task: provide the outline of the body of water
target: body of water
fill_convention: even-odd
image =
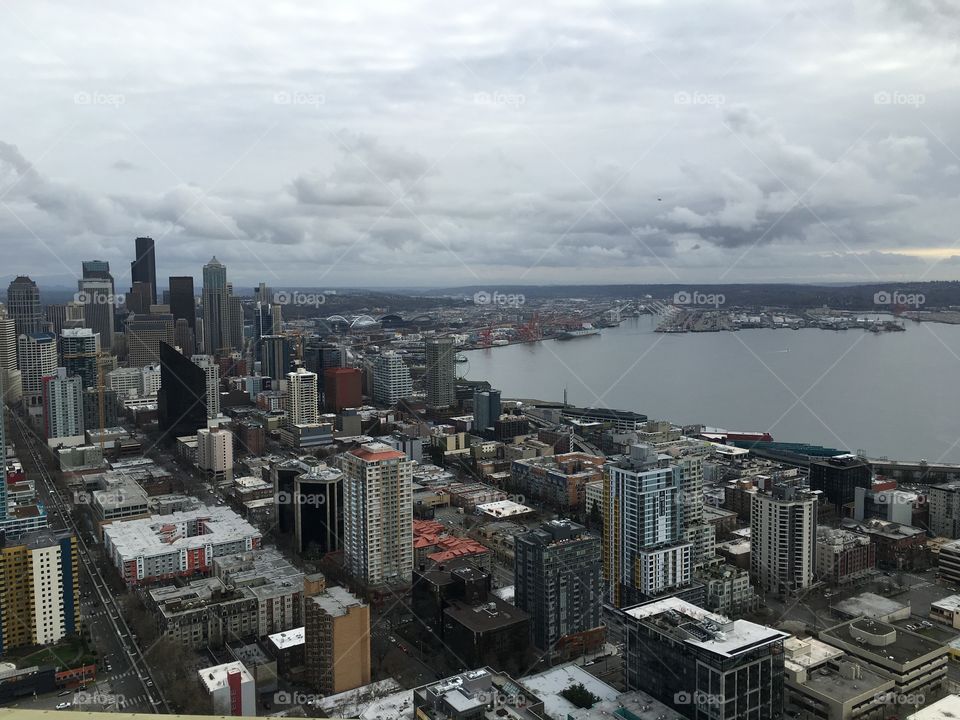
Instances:
[[[467,378],[488,380],[505,396],[561,401],[566,387],[570,404],[631,410],[679,424],[701,423],[733,430],[769,431],[777,441],[807,442],[905,460],[960,462],[960,326],[908,322],[906,332],[872,334],[861,330],[744,330],[736,332],[669,334],[655,333],[653,317],[634,318],[597,336],[468,351]]]

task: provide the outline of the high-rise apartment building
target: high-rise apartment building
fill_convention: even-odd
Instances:
[[[82,440],[84,435],[83,412],[83,379],[78,376],[68,376],[65,368],[59,367],[54,374],[43,377],[43,415],[45,434],[48,440]]]
[[[530,625],[533,644],[541,650],[564,654],[578,654],[582,651],[597,649],[603,642],[604,634],[601,628],[601,608],[603,600],[601,569],[601,542],[599,537],[588,533],[584,527],[568,520],[553,520],[532,531],[516,535],[514,539],[515,560],[514,565],[515,605],[530,615]]]
[[[671,464],[669,457],[661,456],[649,445],[632,446],[630,456],[605,467],[603,499],[603,569],[609,601],[618,607],[657,596],[667,591],[686,586],[691,582],[691,544],[683,539],[683,480],[681,467]]]
[[[680,467],[682,474],[683,538],[691,544],[691,566],[695,572],[711,564],[715,557],[715,527],[704,519],[703,470],[704,459],[710,454],[710,445],[702,441],[684,438],[661,444],[658,451],[671,457],[671,463]]]
[[[340,693],[367,685],[371,681],[370,666],[370,607],[343,587],[331,587],[315,592],[308,590],[311,580],[309,575],[305,581],[304,615],[305,665],[308,669],[308,681],[313,689],[325,695]]]
[[[813,583],[816,556],[815,549],[817,522],[817,495],[799,486],[781,484],[774,486],[772,494],[757,491],[751,498],[751,574],[756,585],[767,591],[790,593],[806,588]]]
[[[149,286],[150,304],[157,304],[157,288],[154,240],[148,237],[137,237],[135,241],[135,258],[131,263],[131,283],[141,283]]]
[[[317,375],[301,367],[287,375],[286,416],[286,422],[291,425],[301,425],[318,423],[319,417]]]
[[[57,367],[57,345],[55,336],[50,333],[38,332],[30,334],[21,334],[18,338],[18,347],[17,352],[21,374],[24,401],[30,406],[42,406],[43,390],[43,377],[54,374]]]
[[[100,336],[101,348],[108,350],[113,349],[114,339],[115,298],[113,280],[99,277],[85,278],[78,279],[78,292],[76,298],[83,306],[84,325]]]
[[[97,355],[100,349],[99,336],[88,328],[70,328],[60,331],[60,349],[63,366],[68,376],[80,376],[84,388],[97,386],[98,382],[97,361]]]
[[[26,276],[18,276],[8,285],[7,296],[7,315],[14,320],[17,336],[37,333],[43,331],[43,316],[41,308],[39,290],[35,282]]]
[[[413,562],[413,507],[412,492],[414,463],[406,459],[406,455],[383,443],[372,442],[343,454],[339,461],[343,476],[345,565],[355,579],[368,586],[387,584],[409,584],[412,578]]]
[[[331,367],[323,370],[324,384],[324,403],[327,411],[338,413],[344,409],[359,407],[362,403],[362,371],[357,368],[349,368]]]
[[[160,348],[162,344],[174,345],[174,330],[172,313],[162,313],[137,314],[131,315],[127,321],[125,328],[128,356],[128,364],[132,367],[143,367],[160,363]]]
[[[210,355],[195,355],[191,357],[191,361],[204,372],[205,382],[206,413],[208,418],[214,418],[220,415],[220,376],[218,363]]]
[[[425,344],[425,384],[427,404],[433,407],[449,407],[455,404],[456,377],[455,372],[456,354],[452,337],[429,338]]]
[[[227,285],[227,275],[225,266],[214,257],[203,268],[203,287],[202,291],[203,307],[204,353],[215,356],[230,350],[230,312]]]
[[[79,558],[76,539],[72,534],[42,530],[21,535],[17,540],[9,539],[0,551],[0,654],[18,647],[55,643],[68,635],[78,632],[80,627]]]
[[[410,397],[413,392],[412,380],[409,369],[400,356],[392,351],[385,351],[375,359],[373,366],[373,399],[376,404],[389,406],[394,405],[402,399]]]
[[[19,401],[22,395],[21,378],[18,370],[16,325],[14,320],[7,315],[6,306],[0,303],[0,381],[3,387],[2,399],[0,399],[0,407],[5,403],[11,404]]]
[[[233,434],[229,429],[216,426],[206,428],[202,428],[197,431],[197,467],[208,476],[216,480],[230,479],[233,469]]]

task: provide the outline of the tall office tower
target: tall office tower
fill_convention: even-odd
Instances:
[[[21,394],[17,355],[17,338],[15,321],[7,315],[5,305],[0,304],[0,381],[3,385],[3,393],[0,402],[0,412],[4,403],[13,403],[17,401]]]
[[[62,362],[68,376],[79,376],[82,380],[83,388],[98,386],[97,355],[100,349],[99,336],[88,328],[75,328],[65,329],[60,333],[60,350]]]
[[[55,643],[64,637],[80,631],[79,557],[76,538],[72,534],[61,531],[40,530],[24,534],[15,540],[9,539],[0,548],[0,655],[14,648]]]
[[[332,695],[368,685],[371,681],[370,666],[370,607],[346,589],[338,586],[324,588],[324,582],[319,582],[317,589],[310,589],[311,583],[316,583],[311,576],[306,576],[304,595],[304,654],[308,685],[324,695]]]
[[[176,320],[185,319],[192,332],[196,335],[196,305],[193,276],[172,276],[168,278],[169,290],[169,299],[170,311]]]
[[[533,644],[541,650],[564,655],[576,655],[598,649],[605,640],[600,618],[603,595],[601,571],[601,539],[588,533],[584,527],[568,520],[553,520],[536,529],[515,536],[514,550],[515,605],[529,614]]]
[[[197,430],[206,426],[208,418],[207,401],[207,376],[205,370],[180,353],[172,345],[162,344],[160,352],[161,368],[161,385],[158,395],[158,414],[160,429],[164,432],[167,439],[172,441],[176,437],[196,434]]]
[[[273,334],[280,334],[283,330],[283,320],[282,305],[274,303],[271,308],[271,314],[272,330]]]
[[[150,312],[150,308],[154,304],[152,299],[153,289],[149,283],[139,282],[134,282],[131,287],[125,298],[125,307],[131,313],[137,315],[146,314]]]
[[[272,316],[271,312],[273,300],[270,289],[262,281],[254,291],[254,312],[252,334],[253,355],[255,360],[262,360],[261,340],[263,336],[275,334],[273,330]]]
[[[64,328],[73,328],[84,327],[83,305],[75,300],[61,304],[50,304],[45,307],[45,313],[48,329],[58,336]]]
[[[220,383],[219,366],[215,359],[208,355],[193,355],[190,360],[204,372],[205,386],[205,399],[206,413],[208,418],[216,418],[220,413]]]
[[[488,428],[492,428],[501,415],[501,391],[496,389],[484,390],[474,390],[473,401],[473,412],[474,418],[473,431],[481,436]]]
[[[101,425],[105,428],[117,427],[119,421],[117,410],[117,392],[109,388],[105,388],[103,392],[103,413],[101,421],[100,391],[95,387],[91,387],[84,390],[82,398],[83,408],[83,427],[87,430],[97,430]]]
[[[449,407],[455,404],[455,369],[456,355],[452,338],[448,337],[428,339],[425,344],[425,384],[427,405],[434,407]]]
[[[344,524],[344,542],[345,566],[355,579],[369,587],[387,584],[408,584],[412,581],[413,561],[413,506],[412,491],[414,462],[407,460],[405,454],[383,443],[373,441],[339,456],[340,468],[343,472]]]
[[[313,424],[319,422],[318,393],[318,379],[317,375],[302,368],[297,368],[296,372],[287,373],[286,423],[293,425]]]
[[[131,263],[131,283],[142,283],[151,287],[148,293],[150,299],[150,304],[156,304],[156,294],[157,286],[154,242],[152,238],[146,237],[137,237],[135,241],[135,258]]]
[[[332,367],[324,370],[324,403],[327,411],[337,413],[346,408],[356,408],[362,404],[362,371],[357,368],[348,368]]]
[[[809,474],[809,485],[811,490],[822,491],[828,502],[832,503],[838,509],[847,504],[854,502],[856,488],[870,489],[872,485],[872,468],[864,459],[852,454],[814,460],[810,463]]]
[[[772,494],[757,491],[751,499],[751,574],[756,584],[765,590],[783,593],[795,592],[812,585],[815,566],[815,549],[817,522],[817,495],[797,486],[783,484],[774,486]]]
[[[244,314],[242,301],[241,297],[230,294],[228,297],[229,321],[229,332],[230,346],[236,350],[242,350],[244,346],[244,338],[243,334],[244,320]]]
[[[295,476],[292,484],[293,490],[288,496],[292,501],[294,547],[297,552],[306,552],[313,549],[321,556],[341,549],[343,534],[343,473],[338,469],[314,462],[310,464],[302,463],[305,471]]]
[[[17,352],[22,380],[22,387],[24,399],[27,405],[37,407],[42,406],[43,392],[43,377],[54,374],[57,367],[57,345],[55,336],[50,333],[35,333],[27,335],[19,335],[18,340],[18,348]]]
[[[203,311],[204,347],[205,354],[216,356],[230,349],[229,306],[226,268],[214,257],[203,268]]]
[[[17,336],[41,332],[43,328],[43,317],[41,309],[39,291],[35,282],[26,276],[19,276],[9,284],[7,292],[7,315],[14,320]]]
[[[784,641],[790,637],[788,633],[744,620],[731,620],[674,596],[617,611],[618,621],[624,628],[623,678],[628,689],[643,691],[677,710],[683,717],[700,720],[769,720],[783,717]],[[838,713],[832,717],[854,717]]]
[[[196,354],[196,347],[194,334],[185,318],[176,318],[174,326],[174,343],[186,357]]]
[[[293,356],[290,339],[281,335],[270,335],[261,337],[261,373],[276,380],[284,379],[290,370]]]
[[[78,288],[77,301],[83,304],[84,321],[86,326],[91,329],[100,336],[101,347],[106,350],[112,349],[114,344],[115,295],[113,289],[113,280],[98,278],[83,278],[78,281]]]
[[[65,368],[59,367],[54,374],[43,377],[43,414],[45,434],[48,440],[59,439],[82,438],[84,434],[83,413],[83,379],[78,376],[68,376]]]
[[[110,271],[109,261],[100,260],[89,260],[87,261],[82,261],[82,278],[87,279],[99,279],[111,281],[111,289],[113,289],[113,277]]]
[[[0,536],[2,538],[8,516],[7,488],[6,475],[6,421],[7,413],[5,403],[0,401],[0,467],[3,473],[2,482],[0,482]],[[0,371],[0,398],[6,398],[6,376]],[[0,654],[3,654],[2,639],[3,607],[2,602],[0,602]]]
[[[162,344],[174,345],[174,337],[173,316],[169,313],[151,313],[147,314],[134,314],[127,320],[125,333],[128,355],[128,364],[132,367],[142,367],[158,364],[160,360],[160,348]]]
[[[603,569],[609,601],[618,607],[654,597],[667,591],[689,585],[691,578],[691,544],[683,540],[683,484],[682,471],[679,466],[669,464],[669,458],[660,458],[651,446],[637,444],[632,447],[629,457],[605,465],[602,507],[604,528]]]
[[[374,362],[373,369],[373,398],[375,403],[390,406],[394,405],[402,399],[410,397],[413,392],[412,380],[409,369],[400,356],[392,351],[386,351],[379,355]]]

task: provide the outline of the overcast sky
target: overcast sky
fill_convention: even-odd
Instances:
[[[528,283],[952,280],[960,269],[959,4],[953,0],[787,0],[747,2],[310,2],[5,2],[0,5],[0,280],[23,273],[43,283],[71,283],[83,259],[107,258],[125,290],[135,235],[156,238],[158,275],[193,274],[215,253],[238,285],[375,286]]]

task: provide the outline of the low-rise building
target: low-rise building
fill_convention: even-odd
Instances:
[[[515,488],[525,496],[563,509],[577,509],[584,508],[586,504],[586,487],[588,483],[602,480],[605,458],[584,453],[568,453],[560,455],[514,460],[511,469],[512,481]]]
[[[241,662],[236,661],[198,670],[199,681],[210,697],[214,714],[226,716],[256,716],[256,688],[254,678]]]
[[[511,677],[487,667],[482,667],[414,689],[414,716],[423,720],[498,720],[507,717],[517,720],[547,720],[543,702]]]
[[[868,536],[848,531],[821,526],[817,530],[816,557],[816,572],[819,580],[836,585],[844,584],[861,578],[874,572],[876,568],[876,546]]]
[[[696,572],[696,578],[706,586],[706,606],[710,611],[725,615],[740,615],[756,609],[759,604],[759,599],[751,585],[749,572],[746,568],[727,564],[719,564],[713,563]]]
[[[944,581],[955,584],[960,582],[960,541],[954,541],[941,546],[938,556],[938,563],[940,576]]]
[[[248,590],[225,585],[218,577],[196,579],[182,586],[166,586],[151,588],[146,595],[147,609],[153,613],[159,633],[187,647],[199,650],[208,647],[221,647],[228,641],[256,636],[258,631],[258,604],[256,598]]]
[[[933,620],[943,623],[955,629],[960,629],[960,595],[953,595],[931,602],[929,617]]]
[[[909,569],[918,563],[925,561],[926,531],[921,528],[875,519],[859,522],[845,517],[840,524],[841,529],[867,535],[876,546],[876,556],[877,564],[880,568]]]
[[[310,685],[325,696],[363,686],[370,682],[370,607],[343,587],[329,587],[315,593],[308,588],[304,602],[305,628],[305,659]]]

